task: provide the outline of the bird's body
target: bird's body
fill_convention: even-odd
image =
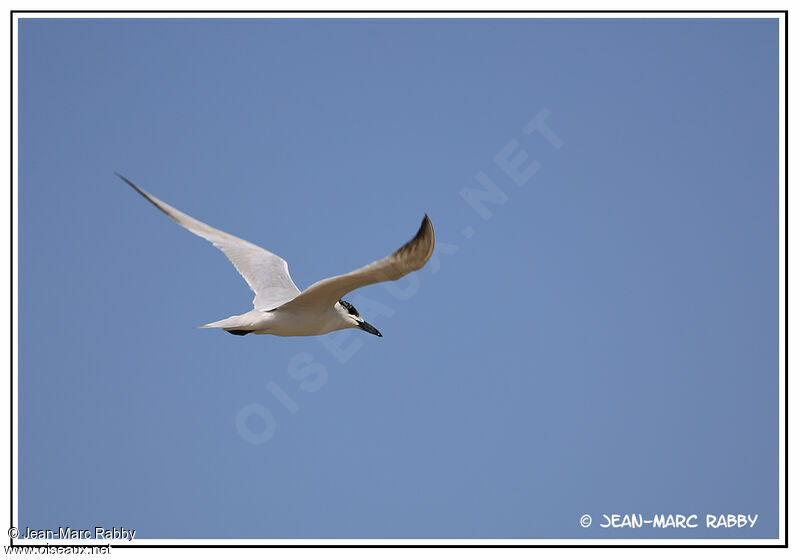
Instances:
[[[423,266],[431,256],[434,246],[434,234],[432,225],[426,214],[415,237],[389,256],[349,273],[321,280],[301,292],[290,278],[287,262],[280,257],[258,246],[211,227],[181,212],[151,195],[118,173],[118,176],[169,217],[193,233],[208,240],[225,253],[254,292],[253,310],[205,325],[202,328],[221,328],[234,335],[257,334],[270,334],[278,336],[314,336],[348,328],[358,328],[378,336],[383,336],[362,318],[356,308],[341,298],[356,288],[379,282],[398,279]]]
[[[345,319],[338,308],[342,306],[337,302],[334,307],[318,311],[312,310],[287,310],[279,308],[272,310],[252,310],[240,315],[235,315],[223,320],[205,325],[201,328],[222,328],[234,334],[270,334],[278,336],[312,336],[352,327],[353,325]]]

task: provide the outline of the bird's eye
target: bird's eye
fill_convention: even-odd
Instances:
[[[358,317],[359,315],[358,311],[356,309],[353,305],[348,302],[344,300],[339,300],[339,303],[346,309],[349,314]]]

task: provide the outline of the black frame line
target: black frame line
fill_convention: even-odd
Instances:
[[[10,264],[9,324],[10,371],[10,446],[9,450],[10,468],[9,528],[14,521],[14,435],[15,431],[13,398],[14,394],[13,366],[14,360],[14,251],[15,247],[13,214],[14,202],[14,87],[15,54],[14,49],[15,14],[66,14],[70,13],[119,14],[368,14],[621,14],[783,14],[784,18],[784,203],[784,282],[785,288],[784,311],[785,320],[784,339],[784,424],[784,544],[626,544],[617,542],[606,544],[392,544],[158,544],[109,544],[110,548],[170,549],[271,548],[789,548],[789,506],[788,495],[789,479],[788,448],[789,444],[788,367],[788,301],[789,297],[788,236],[788,188],[789,166],[788,158],[789,66],[788,10],[10,10],[9,120],[10,150],[9,182]],[[99,544],[65,544],[49,545],[80,548],[103,546]],[[14,544],[14,538],[9,536],[10,548],[40,547],[45,545]]]

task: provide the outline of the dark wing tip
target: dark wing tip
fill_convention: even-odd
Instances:
[[[113,172],[122,180],[130,186],[157,208],[171,218],[176,219],[170,213],[153,199],[153,197],[130,180],[118,172]]]
[[[432,223],[426,212],[423,219],[420,227],[417,233],[414,238],[414,241],[430,241],[430,249],[432,253],[434,242],[434,231]]]
[[[139,187],[126,177],[120,173],[115,171],[114,174],[122,180],[141,194],[143,194],[142,189],[139,188]]]
[[[434,231],[430,218],[425,214],[419,229],[412,239],[395,252],[395,256],[403,258],[408,260],[412,270],[417,270],[423,266],[429,259],[433,252],[435,240]]]
[[[114,170],[114,174],[129,185],[133,187],[138,189],[138,187],[129,179],[120,173]]]

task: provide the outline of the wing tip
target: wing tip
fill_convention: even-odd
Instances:
[[[114,174],[119,178],[145,197],[149,199],[146,195],[144,191],[129,179],[120,173],[114,170]]]
[[[431,220],[426,212],[421,224],[420,228],[415,238],[425,239],[429,234],[431,238],[431,248],[433,245],[434,229]]]
[[[130,186],[159,210],[175,221],[180,222],[177,218],[166,209],[170,207],[150,194],[120,173],[115,171],[114,174]],[[174,211],[176,209],[170,209]]]
[[[397,255],[413,256],[411,261],[416,261],[412,269],[417,270],[426,264],[433,252],[435,241],[435,236],[432,222],[426,212],[418,231],[414,237],[395,253]],[[424,254],[418,254],[418,250],[425,248]]]
[[[423,239],[427,239],[429,236],[429,248],[424,260],[426,264],[433,252],[435,244],[435,234],[432,222],[426,212],[420,229],[423,233]]]
[[[415,238],[428,231],[433,232],[433,228],[432,223],[427,213],[425,213],[419,229],[415,237]]]
[[[134,186],[134,184],[127,178],[123,175],[117,171],[114,171],[114,175],[115,175],[122,180],[128,184],[132,186]]]

